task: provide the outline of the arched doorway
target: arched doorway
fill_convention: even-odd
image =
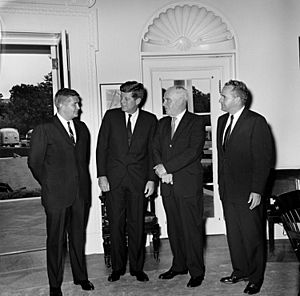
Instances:
[[[149,20],[143,31],[140,50],[143,81],[148,90],[148,99],[145,107],[153,112],[160,118],[164,115],[162,104],[162,98],[164,90],[171,85],[180,84],[185,86],[190,92],[189,110],[205,118],[206,122],[206,141],[202,163],[205,171],[204,178],[204,195],[206,226],[206,234],[216,234],[225,233],[225,229],[222,208],[218,193],[217,176],[216,126],[217,118],[221,113],[218,101],[221,85],[226,81],[235,77],[236,57],[236,38],[230,25],[221,14],[213,9],[198,3],[189,4],[185,2],[164,7]],[[165,224],[166,219],[160,197],[157,202],[157,212],[162,228],[162,236],[167,236]]]

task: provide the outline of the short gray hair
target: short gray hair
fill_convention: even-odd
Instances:
[[[68,88],[63,88],[59,90],[58,90],[56,94],[55,93],[54,103],[55,101],[55,106],[58,108],[60,104],[61,104],[66,101],[69,97],[77,97],[80,101],[80,96],[75,90]]]

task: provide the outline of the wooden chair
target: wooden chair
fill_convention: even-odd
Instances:
[[[275,201],[278,196],[288,192],[294,191],[300,189],[299,185],[300,185],[300,169],[274,169],[271,170],[266,190],[265,195],[267,199],[267,217],[269,236],[269,252],[273,254],[275,247],[274,232],[274,228],[275,224],[282,224],[281,216],[278,208],[275,204]]]
[[[145,242],[147,234],[152,234],[152,238],[153,254],[155,260],[158,261],[159,259],[160,237],[160,226],[157,218],[155,212],[155,199],[157,195],[156,191],[152,196],[148,197],[148,203],[146,203],[144,223]],[[99,197],[101,201],[102,219],[102,234],[103,242],[104,256],[105,264],[108,268],[111,267],[111,243],[110,238],[109,223],[107,215],[106,206],[106,201],[105,194]],[[149,210],[147,209],[149,205]]]
[[[296,190],[294,191],[288,192],[281,195],[276,198],[275,206],[277,207],[280,212],[280,217],[284,228],[286,232],[293,249],[298,259],[299,263],[300,263],[300,190]],[[300,286],[298,295],[300,296]],[[299,273],[300,271],[300,265],[299,266]]]

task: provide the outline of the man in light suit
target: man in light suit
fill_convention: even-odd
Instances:
[[[62,296],[61,285],[63,280],[64,258],[68,234],[70,261],[75,285],[81,285],[83,290],[93,290],[94,286],[88,279],[85,256],[86,229],[91,201],[91,183],[89,171],[90,141],[89,132],[85,124],[77,119],[80,101],[80,95],[74,90],[65,88],[58,91],[55,96],[55,104],[57,108],[57,113],[50,122],[38,125],[32,132],[30,153],[28,159],[28,165],[33,175],[41,186],[42,205],[44,206],[46,215],[47,239],[47,267],[51,296]]]
[[[250,95],[246,86],[242,81],[231,80],[223,87],[220,98],[221,108],[226,114],[219,117],[217,128],[218,170],[218,178],[220,197],[222,201],[227,232],[227,237],[233,270],[232,275],[221,278],[222,283],[233,284],[243,280],[249,282],[243,293],[254,294],[259,292],[263,282],[266,258],[265,254],[264,219],[264,204],[263,195],[272,163],[273,151],[271,134],[267,123],[264,117],[246,108]]]
[[[187,285],[189,287],[196,287],[201,285],[204,278],[205,270],[203,254],[203,171],[201,161],[205,139],[205,133],[204,122],[201,116],[193,114],[186,110],[188,99],[188,93],[186,89],[180,86],[173,86],[165,91],[163,105],[168,116],[160,119],[154,142],[154,156],[155,172],[161,180],[161,192],[164,206],[167,218],[167,227],[170,244],[173,256],[172,268],[158,277],[166,280],[171,279],[180,274],[186,274],[189,272],[191,277]]]
[[[144,209],[146,198],[153,194],[156,177],[153,170],[152,148],[153,136],[156,129],[157,121],[156,116],[139,108],[143,103],[146,97],[146,91],[143,85],[135,81],[128,81],[120,86],[121,96],[121,108],[108,110],[103,119],[99,133],[96,155],[97,161],[97,173],[99,186],[102,192],[106,194],[106,204],[110,230],[111,246],[112,273],[108,276],[108,281],[113,282],[119,280],[121,275],[125,275],[127,259],[125,229],[127,226],[128,238],[128,250],[130,274],[142,282],[150,280],[143,270],[144,260]]]

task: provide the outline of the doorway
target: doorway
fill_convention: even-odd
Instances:
[[[64,85],[68,87],[68,73],[66,63],[63,64],[63,52],[67,50],[62,37],[66,33],[52,34],[29,33],[15,32],[2,32],[2,41],[0,55],[0,69],[1,77],[0,86],[1,100],[0,129],[1,137],[7,139],[0,142],[0,237],[1,241],[0,250],[0,255],[20,253],[45,249],[46,241],[45,216],[40,200],[41,189],[38,183],[33,177],[27,166],[27,158],[30,147],[31,132],[36,125],[52,117],[55,110],[53,98],[57,90]]]
[[[169,87],[175,85],[182,85],[188,90],[189,94],[188,110],[202,117],[206,123],[206,140],[203,154],[202,163],[204,170],[204,213],[206,221],[206,234],[220,234],[225,233],[225,228],[221,203],[218,192],[217,177],[217,163],[216,132],[217,118],[222,113],[219,105],[220,89],[224,81],[231,79],[235,75],[232,71],[235,57],[233,53],[225,55],[213,55],[159,56],[143,56],[142,61],[143,81],[148,90],[148,98],[145,108],[155,113],[159,119],[165,115],[162,104],[163,93]],[[165,215],[160,197],[157,202],[157,212],[160,221],[166,221]],[[166,229],[162,226],[162,235],[167,236]]]

